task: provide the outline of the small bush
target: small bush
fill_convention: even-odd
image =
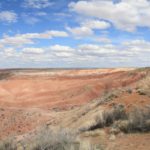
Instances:
[[[94,130],[98,128],[101,128],[106,127],[112,125],[114,121],[121,119],[126,119],[127,116],[126,115],[125,110],[123,105],[116,105],[115,107],[110,110],[106,110],[101,114],[103,115],[99,115],[95,117],[95,122],[89,126],[84,126],[78,130],[82,131],[81,132],[92,130]]]
[[[129,87],[126,91],[127,93],[132,94],[132,89],[130,88]]]
[[[116,105],[115,107],[110,110],[105,110],[102,114],[95,117],[95,121],[94,123],[89,125],[90,126],[84,126],[81,128],[80,129],[81,132],[93,130],[100,128],[102,128],[112,126],[112,127],[117,129],[117,128],[121,131],[128,133],[133,132],[143,132],[150,131],[150,109],[149,107],[141,109],[142,108],[135,108],[130,112],[128,113],[127,114],[123,105]]]
[[[130,129],[133,131],[148,131],[148,127],[146,125],[146,121],[150,119],[150,110],[146,110],[138,108],[135,108],[129,115],[128,119],[129,121]]]
[[[123,119],[127,118],[126,117],[125,109],[123,105],[115,105],[114,108],[113,108],[109,111],[104,111],[103,116],[102,114],[103,118],[104,126],[109,126],[116,120]]]
[[[13,140],[10,138],[6,138],[8,139],[5,139],[1,141],[0,142],[0,150],[16,150],[17,149],[16,145],[15,145]]]
[[[145,78],[140,81],[137,86],[137,93],[139,93],[141,95],[145,95],[150,96],[150,74],[148,74]]]
[[[70,150],[70,148],[74,142],[75,140],[75,136],[76,138],[75,134],[72,133],[66,130],[60,130],[57,132],[51,131],[53,130],[46,128],[44,128],[39,131],[38,132],[36,136],[35,134],[35,138],[34,136],[30,142],[29,138],[27,141],[24,141],[24,146],[29,149],[34,150]]]
[[[3,80],[8,78],[11,77],[12,74],[9,72],[4,71],[0,72],[0,80]]]
[[[129,112],[128,115],[127,119],[125,120],[120,120],[114,123],[113,127],[115,128],[119,128],[122,131],[127,133],[136,132],[145,132],[150,131],[150,109],[145,109],[147,108],[143,109],[139,108],[134,108],[133,111]]]

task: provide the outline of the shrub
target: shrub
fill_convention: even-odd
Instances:
[[[3,72],[0,72],[0,80],[6,79],[10,77],[11,77],[12,73],[11,75],[11,72],[7,71],[9,72],[5,71],[1,71]]]
[[[132,94],[132,92],[133,92],[131,88],[128,88],[126,91],[127,93]]]
[[[57,132],[51,131],[53,130],[46,128],[44,128],[40,130],[35,137],[33,137],[31,141],[26,141],[28,142],[24,141],[25,148],[26,147],[27,147],[32,150],[70,150],[71,147],[75,140],[76,135],[66,130],[60,130]]]
[[[8,139],[1,140],[0,143],[0,150],[16,150],[17,149],[16,145],[15,145],[13,140],[11,139],[13,138],[6,138]]]
[[[137,86],[137,92],[141,95],[145,95],[150,96],[150,74],[148,74],[145,78],[141,80]]]
[[[111,126],[116,129],[118,129],[122,131],[127,133],[134,132],[143,132],[150,131],[150,108],[148,107],[142,108],[142,109],[137,107],[132,110],[132,111],[128,113],[127,114],[123,105],[116,105],[110,110],[105,110],[102,114],[95,117],[95,122],[94,122],[88,126],[84,126],[81,128],[80,129],[81,132],[93,130],[100,128]]]
[[[128,121],[129,119],[130,130],[135,131],[148,131],[148,127],[146,125],[147,120],[149,120],[150,118],[150,110],[148,109],[146,110],[138,108],[136,108],[129,114]]]
[[[134,132],[145,132],[150,131],[150,109],[145,109],[147,108],[143,109],[139,108],[134,108],[132,111],[127,114],[128,116],[126,120],[120,120],[114,123],[113,127],[115,128],[119,128],[122,131],[127,133]]]
[[[83,132],[85,131],[94,130],[98,128],[101,128],[112,125],[115,120],[124,119],[126,119],[127,116],[126,115],[125,110],[123,105],[116,105],[115,107],[110,110],[105,110],[101,115],[97,115],[95,118],[95,122],[89,126],[84,126],[79,129],[79,131]]]
[[[119,120],[115,122],[114,123],[112,129],[120,129],[118,130],[122,131],[126,133],[130,130],[131,130],[130,128],[129,121],[128,120]]]
[[[103,116],[102,114],[103,118],[104,126],[110,126],[115,120],[124,119],[126,118],[126,115],[124,105],[120,105],[122,104],[118,105],[115,105],[112,109],[108,111],[108,110],[103,112]]]

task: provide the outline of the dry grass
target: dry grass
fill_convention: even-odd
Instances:
[[[16,145],[13,140],[12,138],[6,138],[8,139],[1,140],[0,143],[0,150],[16,150],[17,149]]]
[[[96,116],[95,117],[94,122],[90,124],[88,125],[90,126],[85,125],[87,126],[83,126],[78,130],[82,132],[86,131],[93,130],[100,128],[106,127],[111,125],[115,122],[114,121],[121,119],[125,119],[126,117],[126,115],[125,110],[123,105],[118,105],[114,106],[111,110],[106,110],[104,111],[100,114]]]
[[[59,131],[55,132],[48,128],[44,127],[38,131],[36,135],[34,135],[32,139],[28,139],[28,138],[23,141],[22,142],[22,146],[26,148],[24,149],[37,150],[70,150],[75,141],[76,135],[67,130],[60,129]]]
[[[140,81],[137,85],[137,92],[141,95],[146,95],[150,96],[150,71],[148,70],[145,77],[141,80]]]
[[[113,124],[113,128],[114,128],[118,129],[117,128],[126,133],[139,132],[146,132],[150,131],[150,110],[149,106],[148,108],[142,108],[144,109],[140,108],[137,107],[132,110],[132,111],[127,114],[127,119],[125,120],[121,120],[117,121]]]
[[[8,78],[12,75],[11,72],[3,71],[5,72],[0,72],[0,80],[3,80]]]
[[[94,122],[85,126],[83,126],[78,130],[81,132],[96,130],[97,129],[107,127],[111,127],[116,130],[113,131],[118,131],[118,129],[121,131],[128,133],[137,132],[146,132],[150,131],[150,107],[139,108],[139,107],[134,108],[132,111],[127,113],[124,106],[119,104],[115,106],[112,109],[103,111],[101,115],[97,115],[95,118]]]

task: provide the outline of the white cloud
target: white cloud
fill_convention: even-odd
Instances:
[[[96,37],[95,36],[94,41],[104,43],[111,43],[111,40],[109,38],[105,37]]]
[[[58,56],[56,57],[61,57],[62,59],[66,57],[68,58],[69,57],[73,57],[74,54],[70,52],[65,52],[57,53],[57,51],[54,55]]]
[[[53,45],[48,48],[47,49],[48,52],[52,54],[56,57],[66,58],[67,57],[74,57],[72,56],[76,55],[76,53],[75,49],[68,46],[60,45]]]
[[[17,20],[17,14],[12,11],[1,11],[0,14],[0,21],[10,23],[16,22]]]
[[[67,27],[67,30],[73,34],[73,36],[75,36],[77,38],[83,38],[89,36],[94,35],[94,31],[92,30],[97,29],[102,30],[106,29],[110,27],[110,23],[109,23],[105,21],[93,19],[87,19],[89,20],[85,20],[80,22],[80,26],[78,27],[70,28],[72,27]]]
[[[32,8],[39,9],[46,8],[53,5],[53,3],[48,0],[24,0],[23,6],[27,8]]]
[[[97,19],[93,20],[88,20],[81,23],[82,26],[87,27],[91,29],[106,29],[110,27],[110,24],[108,22],[104,21],[96,20]]]
[[[99,19],[103,19],[111,22],[116,28],[127,31],[131,32],[136,30],[137,27],[150,27],[150,21],[149,23],[150,17],[150,1],[146,0],[121,0],[121,1],[117,3],[113,3],[113,1],[107,0],[92,0],[88,1],[82,0],[81,1],[75,2],[70,3],[69,5],[70,9],[82,15],[85,15],[89,17],[93,17]]]
[[[12,48],[8,47],[10,48],[5,48],[4,51],[5,55],[9,57],[9,56],[13,56],[15,52],[14,48]]]
[[[33,63],[37,62],[41,64],[43,63],[50,62],[57,64],[59,63],[60,66],[67,63],[67,64],[72,63],[76,65],[79,64],[83,66],[90,66],[95,64],[97,66],[101,64],[108,64],[113,66],[117,62],[120,66],[122,63],[127,64],[125,65],[137,62],[138,63],[140,59],[140,63],[145,62],[149,63],[150,49],[150,42],[143,40],[136,39],[138,40],[136,40],[126,41],[121,43],[118,45],[105,43],[97,44],[85,44],[81,44],[74,47],[63,45],[58,45],[60,44],[43,47],[32,47],[24,45],[23,47],[19,47],[15,48],[14,46],[9,47],[11,46],[4,47],[1,49],[0,54],[1,59],[9,59],[16,60],[22,62],[29,62],[33,64]],[[30,37],[34,38],[39,36],[37,35],[24,35],[24,37]]]
[[[56,37],[66,37],[69,35],[65,32],[63,31],[59,31],[51,30],[50,31],[46,31],[42,33],[31,33],[21,34],[17,34],[14,36],[5,36],[1,39],[0,40],[0,45],[7,46],[9,45],[14,46],[21,46],[27,44],[34,44],[34,41],[32,40],[37,39],[50,39]]]
[[[65,31],[61,31],[51,30],[52,31],[48,31],[45,33],[49,36],[54,37],[67,37],[68,35]]]
[[[73,28],[67,27],[67,30],[73,34],[73,36],[77,37],[78,38],[89,36],[93,35],[93,33],[92,29],[91,29],[87,27],[77,27]]]
[[[120,52],[118,51],[117,50],[115,46],[110,44],[102,45],[88,44],[81,44],[83,45],[79,45],[79,51],[82,53],[89,55],[105,56],[107,55],[111,56],[112,54],[116,54]]]
[[[56,45],[54,45],[49,48],[49,49],[56,52],[56,51],[61,52],[73,52],[74,50],[74,49],[68,46]]]
[[[30,47],[32,48],[23,48],[22,51],[23,53],[28,54],[43,54],[44,53],[44,49],[40,48],[34,48]]]
[[[124,48],[128,49],[133,52],[142,52],[140,53],[150,52],[150,42],[143,40],[133,40],[131,41],[124,42],[122,43],[123,47],[126,47]]]
[[[20,37],[22,36],[16,36],[12,37],[8,36],[6,36],[2,39],[0,39],[0,44],[4,46],[2,47],[7,46],[21,46],[25,44],[33,44],[33,41],[31,39]]]

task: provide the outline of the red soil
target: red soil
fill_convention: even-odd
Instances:
[[[118,88],[130,85],[134,85],[135,82],[141,79],[144,75],[139,73],[133,74],[129,74],[127,69],[96,69],[94,70],[69,70],[55,71],[50,73],[52,74],[42,72],[42,73],[25,72],[17,73],[12,77],[5,80],[0,80],[0,123],[1,121],[0,127],[1,131],[0,135],[8,135],[16,133],[16,132],[21,134],[33,129],[39,125],[40,125],[53,117],[47,113],[51,108],[67,109],[71,107],[78,106],[85,104],[90,101],[96,98],[101,96],[104,91],[109,90],[113,88]],[[132,95],[129,99],[136,102],[136,96]],[[130,101],[126,100],[125,99],[125,103],[129,103],[130,106]]]
[[[150,105],[150,97],[149,97],[145,95],[139,95],[138,93],[134,92],[130,94],[129,93],[125,93],[120,96],[119,97],[114,99],[114,100],[107,103],[107,106],[110,107],[115,105],[116,104],[123,104],[125,107],[127,111],[129,111],[136,107],[142,107],[140,108]]]
[[[36,108],[48,108],[65,106],[67,107],[70,105],[80,105],[85,103],[96,98],[101,95],[104,90],[108,90],[112,88],[115,88],[129,85],[140,79],[142,76],[138,74],[133,76],[129,76],[126,72],[121,71],[117,71],[112,73],[112,71],[105,73],[107,71],[99,73],[97,70],[91,72],[91,74],[86,75],[87,71],[81,74],[78,70],[77,73],[73,69],[72,73],[71,71],[66,72],[60,76],[61,75],[51,76],[41,76],[43,77],[37,76],[16,76],[11,79],[5,80],[0,82],[0,106],[3,107],[29,108],[35,107]]]

